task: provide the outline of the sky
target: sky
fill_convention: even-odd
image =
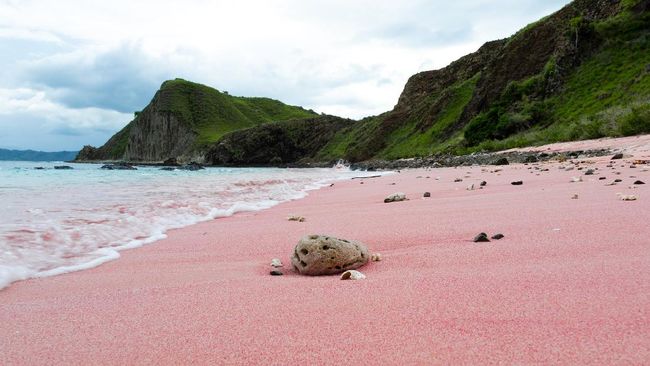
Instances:
[[[561,8],[570,0],[399,0],[272,0],[186,0],[182,1],[158,0],[0,0],[0,149],[78,150],[84,145],[100,146],[133,118],[133,112],[145,108],[163,81],[179,77],[211,86],[232,95],[269,97],[320,112],[357,119],[391,110],[409,77],[417,72],[440,68],[477,49],[487,41],[508,37],[524,26]]]

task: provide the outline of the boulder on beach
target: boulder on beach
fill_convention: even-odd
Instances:
[[[367,246],[360,242],[347,240],[324,235],[307,235],[300,239],[294,250],[291,260],[293,267],[298,273],[311,276],[336,274],[361,267],[369,261],[370,257]]]
[[[401,192],[398,192],[390,195],[384,199],[384,203],[387,203],[404,201],[407,199],[406,194]]]
[[[136,168],[131,165],[127,163],[117,163],[113,164],[106,164],[101,167],[101,169],[108,170],[137,170],[137,168]]]

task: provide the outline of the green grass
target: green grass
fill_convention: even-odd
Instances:
[[[161,111],[173,113],[181,122],[188,124],[197,134],[196,146],[204,146],[217,141],[225,134],[233,131],[250,127],[263,123],[308,118],[316,116],[315,112],[306,110],[300,107],[290,106],[269,98],[253,98],[232,96],[201,84],[189,82],[181,79],[176,79],[163,82],[159,95],[159,107]]]

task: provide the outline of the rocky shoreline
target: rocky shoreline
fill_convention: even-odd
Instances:
[[[482,153],[477,153],[466,155],[437,155],[405,159],[391,160],[372,160],[350,163],[350,168],[354,170],[377,171],[404,169],[448,167],[479,165],[506,165],[512,163],[531,163],[547,161],[557,159],[576,159],[598,157],[613,154],[612,149],[588,149],[590,150],[556,151],[543,152],[537,151],[517,151]],[[295,168],[325,168],[334,166],[337,162],[331,161],[327,162],[307,162],[288,164],[242,165],[201,165],[197,163],[191,163],[186,165],[212,167],[237,167],[241,168],[260,167]],[[86,163],[116,165],[172,167],[177,168],[181,165],[170,159],[164,162],[134,162],[112,161],[71,161],[75,163]]]

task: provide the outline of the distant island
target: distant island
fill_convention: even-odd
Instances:
[[[74,159],[78,152],[74,151],[67,151],[49,152],[30,150],[17,150],[1,149],[0,147],[0,161],[69,161]]]

